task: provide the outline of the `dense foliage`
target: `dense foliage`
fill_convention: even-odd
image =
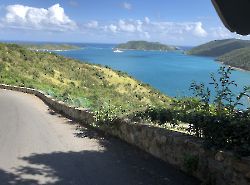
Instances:
[[[196,137],[203,137],[207,146],[211,146],[221,148],[229,149],[243,155],[250,155],[250,110],[240,110],[238,107],[242,105],[241,100],[249,101],[250,93],[250,87],[245,87],[240,94],[236,95],[230,90],[232,86],[238,86],[234,81],[230,79],[232,68],[221,67],[218,72],[219,76],[219,80],[213,75],[211,75],[211,85],[215,88],[211,89],[203,84],[198,84],[194,82],[191,86],[192,91],[193,90],[194,94],[198,101],[194,103],[189,101],[185,102],[181,101],[177,103],[182,107],[182,114],[179,119],[187,121],[190,125],[189,130],[195,133]],[[211,98],[211,90],[215,91],[215,98]]]
[[[92,65],[46,52],[35,52],[14,44],[0,44],[0,83],[22,86],[34,88],[41,90],[57,99],[78,107],[85,107],[97,112],[97,118],[104,119],[108,110],[110,117],[116,117],[123,116],[138,110],[142,110],[149,105],[154,106],[168,106],[171,99],[162,94],[149,86],[138,81],[121,72],[112,70],[107,67],[103,67],[96,65]]]
[[[233,39],[227,39],[225,40],[218,40],[212,41],[208,43],[198,46],[192,49],[188,52],[188,54],[202,56],[218,57],[225,54],[237,49],[248,47],[250,47],[250,41],[245,40]]]
[[[215,75],[211,75],[211,84],[213,88],[207,87],[202,83],[193,82],[190,88],[193,92],[195,96],[194,98],[186,98],[174,100],[171,108],[164,109],[162,108],[151,108],[146,111],[137,114],[137,117],[146,118],[158,123],[162,125],[168,122],[173,126],[180,124],[180,122],[188,123],[187,131],[196,137],[203,138],[206,146],[211,148],[231,150],[240,155],[250,155],[250,109],[244,110],[239,109],[242,104],[242,100],[249,101],[250,93],[250,87],[245,87],[240,94],[236,95],[230,90],[232,86],[236,86],[236,84],[230,77],[232,69],[231,68],[221,67],[218,73],[220,78],[216,78]],[[215,98],[212,98],[211,92],[215,93]]]
[[[124,44],[119,44],[119,45],[115,47],[119,49],[123,49],[140,50],[152,50],[167,51],[171,51],[176,50],[176,48],[171,46],[165,45],[158,42],[154,42],[140,41],[130,41]]]
[[[241,69],[250,70],[250,47],[245,47],[247,48],[243,48],[232,51],[228,53],[217,58],[217,60],[227,65],[239,68]]]

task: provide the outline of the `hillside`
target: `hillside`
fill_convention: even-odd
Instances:
[[[214,57],[218,57],[225,54],[230,52],[236,49],[238,49],[246,47],[250,47],[250,41],[235,39],[228,39],[224,40],[218,40],[212,41],[208,43],[198,46],[192,49],[187,53],[191,55],[205,56]]]
[[[171,51],[176,50],[176,48],[171,46],[165,45],[158,42],[154,42],[140,41],[129,41],[129,42],[122,44],[117,45],[116,47],[117,49],[132,50],[149,50],[166,51]]]
[[[248,48],[243,48],[235,50],[232,51],[228,53],[217,58],[217,60],[225,64],[226,65],[228,65],[242,69],[249,70],[250,70],[250,47],[246,47]]]
[[[19,44],[17,45],[21,45],[21,46],[31,50],[65,50],[80,49],[80,47],[74,45],[68,44],[28,44],[24,43],[26,44]]]
[[[35,52],[14,44],[0,44],[0,83],[22,86],[29,87],[44,91],[57,99],[78,107],[84,107],[89,108],[95,111],[103,111],[108,110],[117,116],[127,113],[138,111],[144,109],[147,105],[158,106],[167,106],[171,99],[169,98],[147,85],[143,84],[136,80],[121,72],[112,70],[109,68],[85,63],[46,52]]]

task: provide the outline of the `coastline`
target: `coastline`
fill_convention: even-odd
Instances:
[[[119,49],[117,50],[128,51],[153,51],[166,52],[171,52],[182,51],[180,50],[150,50],[136,49],[130,49],[116,48],[112,48],[112,50]]]
[[[70,51],[83,49],[85,48],[81,48],[67,49],[41,49],[27,48],[32,51],[43,52],[61,52]]]
[[[217,63],[222,64],[226,66],[230,67],[235,70],[240,71],[246,72],[250,72],[250,70],[245,69],[233,66],[226,64],[225,63],[221,61],[216,58],[214,58],[214,61]],[[212,58],[208,56],[196,55],[190,54],[187,52],[183,53],[186,55],[201,57]]]
[[[215,59],[215,61],[226,66],[230,67],[234,70],[246,72],[250,72],[250,70],[247,70],[242,68],[236,67],[226,64],[225,63]]]

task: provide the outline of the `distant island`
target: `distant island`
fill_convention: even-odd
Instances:
[[[228,65],[237,68],[246,70],[250,70],[250,41],[246,40],[232,39],[227,39],[225,40],[220,40],[212,41],[210,42],[196,47],[187,52],[187,54],[200,56],[204,56],[215,57],[216,60],[226,65]]]
[[[75,45],[65,44],[52,44],[54,43],[50,44],[29,44],[23,43],[25,44],[21,43],[23,44],[19,44],[17,45],[21,45],[21,46],[31,50],[40,50],[45,51],[50,50],[54,51],[59,50],[68,50],[79,49],[81,48]]]
[[[165,45],[158,42],[154,42],[140,41],[129,41],[129,42],[117,45],[115,48],[115,49],[128,50],[148,50],[165,51],[172,51],[177,50],[177,48],[172,46]]]

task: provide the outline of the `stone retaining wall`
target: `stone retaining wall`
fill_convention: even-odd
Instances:
[[[63,102],[57,101],[50,96],[45,94],[41,91],[36,90],[34,89],[22,87],[12,86],[1,84],[0,83],[0,88],[3,89],[11,90],[32,94],[38,97],[42,100],[49,106],[54,110],[68,117],[80,122],[91,123],[94,121],[93,116],[93,114],[87,109],[81,109],[73,107],[67,105]]]
[[[229,152],[205,150],[202,146],[201,140],[191,136],[177,132],[167,130],[149,125],[145,125],[132,123],[128,120],[119,120],[111,125],[98,127],[98,128],[131,144],[136,146],[158,158],[159,158],[196,177],[208,185],[250,185],[250,157],[238,158]],[[58,102],[51,97],[46,95],[42,92],[33,89],[4,85],[0,85],[0,88],[4,89],[13,90],[36,95],[56,111],[61,113],[66,116],[83,123],[89,125],[94,122],[93,115],[88,109],[80,109],[68,106],[62,102]]]
[[[159,158],[200,179],[205,185],[250,185],[250,157],[247,157],[239,159],[229,152],[207,150],[202,146],[202,142],[197,138],[184,134],[149,125],[134,124],[125,120],[123,121],[118,121],[111,129],[107,127],[106,130],[110,129],[109,133],[122,139],[136,146],[158,158]]]

